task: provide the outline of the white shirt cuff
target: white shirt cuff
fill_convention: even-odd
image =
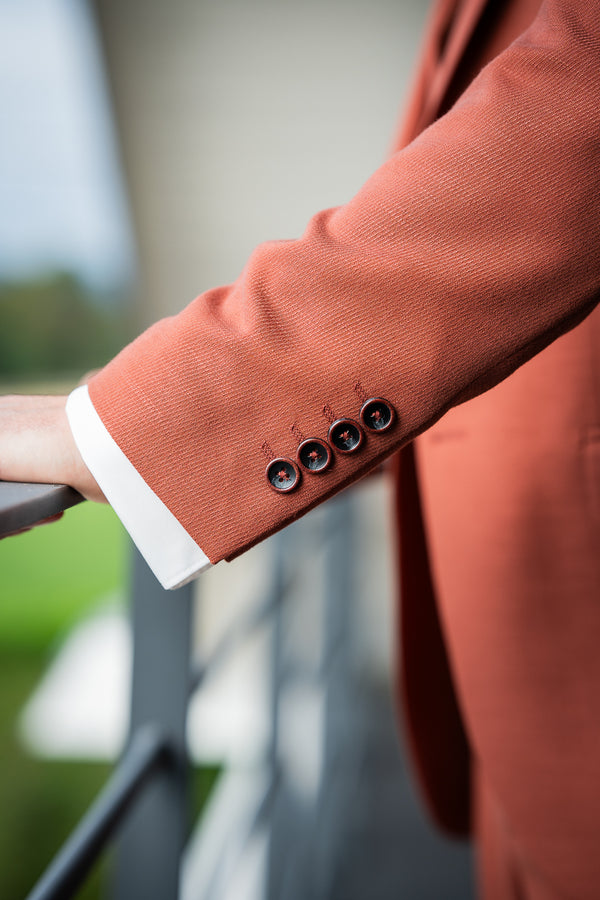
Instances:
[[[208,558],[171,512],[146,483],[110,435],[92,404],[86,385],[74,390],[67,399],[66,411],[72,433],[83,460],[152,571],[165,589],[172,589],[182,586],[211,565]]]

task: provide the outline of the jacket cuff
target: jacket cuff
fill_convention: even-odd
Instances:
[[[165,589],[174,589],[191,580],[211,565],[210,560],[167,507],[147,484],[115,442],[105,427],[90,399],[87,386],[81,386],[74,390],[67,400],[66,411],[71,431],[83,460],[157,579]]]

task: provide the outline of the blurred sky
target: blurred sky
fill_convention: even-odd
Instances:
[[[76,271],[93,286],[105,291],[118,287],[131,276],[133,252],[97,40],[86,0],[0,0],[0,277],[23,276],[58,267]]]

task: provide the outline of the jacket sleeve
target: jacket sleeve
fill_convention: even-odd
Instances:
[[[347,205],[316,214],[299,240],[259,245],[236,283],[203,293],[178,316],[160,321],[134,341],[89,383],[90,397],[105,427],[142,477],[213,562],[236,555],[357,479],[434,422],[449,408],[493,386],[562,333],[579,323],[598,302],[600,285],[600,31],[597,5],[586,0],[547,0],[531,28],[485,69],[447,114],[378,170]],[[274,491],[264,474],[270,460],[282,457],[295,462],[299,444],[308,437],[326,441],[331,422],[341,417],[359,421],[362,405],[371,397],[382,397],[397,411],[393,425],[378,432],[365,428],[365,439],[354,453],[332,452],[332,466],[317,474],[303,470],[294,491]]]

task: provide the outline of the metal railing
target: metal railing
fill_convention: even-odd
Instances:
[[[307,810],[287,784],[280,744],[282,693],[293,681],[321,681],[323,706],[328,711],[323,739],[320,785],[328,783],[326,768],[336,766],[335,732],[342,733],[343,695],[347,681],[341,672],[351,584],[352,498],[345,494],[327,506],[318,541],[323,593],[322,647],[315,668],[290,664],[284,653],[284,603],[294,573],[288,562],[302,556],[302,536],[296,525],[271,539],[274,545],[268,592],[220,638],[207,658],[193,662],[191,651],[193,592],[191,584],[171,592],[164,592],[140,556],[135,551],[131,592],[133,659],[129,737],[125,752],[104,789],[31,892],[27,900],[65,900],[73,896],[108,843],[116,838],[117,850],[111,896],[118,900],[175,900],[186,893],[203,900],[220,897],[225,876],[223,866],[230,853],[215,854],[192,891],[182,884],[182,865],[191,830],[188,784],[189,761],[186,740],[186,721],[190,698],[233,653],[250,632],[267,624],[271,637],[269,741],[264,762],[264,777],[248,814],[235,837],[227,836],[240,852],[259,829],[267,834],[264,897],[272,900],[294,895],[284,888],[292,870],[303,866],[302,843],[295,840],[293,823],[307,817]],[[81,497],[67,487],[0,483],[0,536],[22,529],[78,503]],[[322,792],[314,795],[311,816],[323,811],[326,799]]]

